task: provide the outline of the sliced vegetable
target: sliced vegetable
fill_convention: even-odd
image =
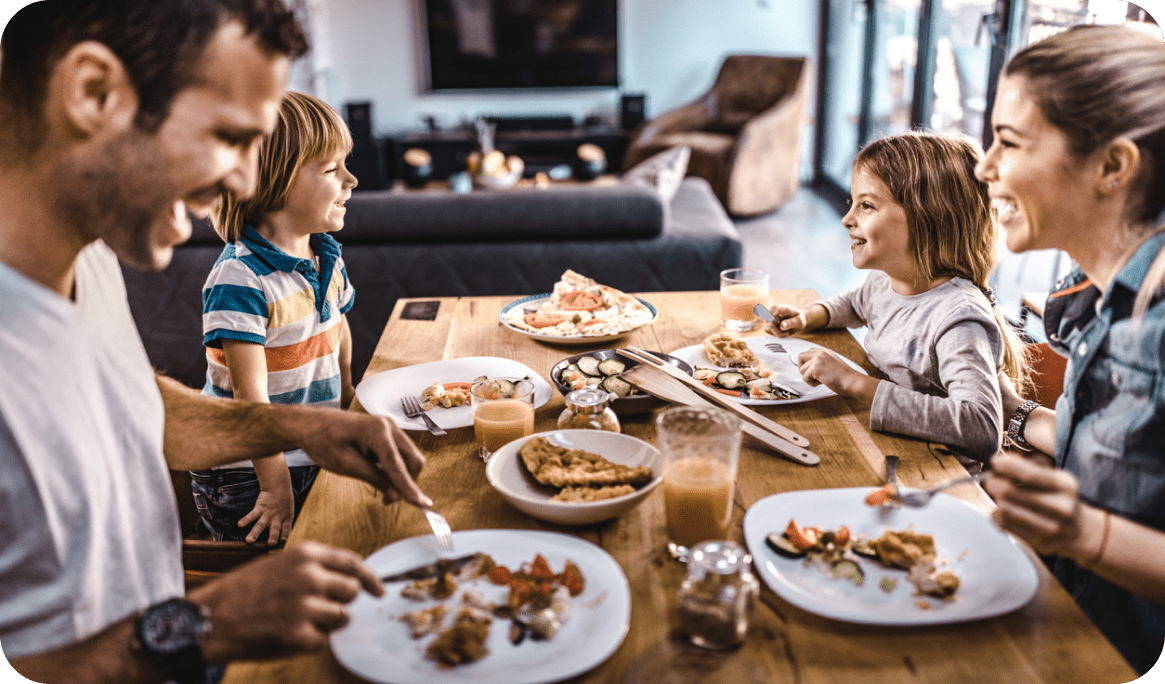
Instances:
[[[833,563],[830,568],[829,576],[833,579],[846,579],[859,586],[864,582],[864,572],[861,568],[855,561],[848,559],[842,559]]]
[[[601,307],[602,303],[601,298],[594,294],[579,290],[564,293],[560,300],[560,305],[562,309],[567,310],[592,311]]]
[[[894,484],[887,483],[887,484],[871,493],[865,498],[865,503],[870,506],[888,505],[894,503],[897,499]]]
[[[621,374],[625,369],[625,363],[618,359],[614,358],[609,358],[599,362],[597,368],[600,373],[606,376],[612,376]]]
[[[804,551],[810,548],[817,542],[819,535],[813,528],[803,528],[797,523],[795,519],[791,519],[785,531],[785,534],[792,545],[799,550]]]
[[[738,371],[723,371],[716,375],[716,382],[724,388],[731,390],[738,390],[746,385],[747,380],[744,374]]]
[[[580,358],[577,363],[580,370],[584,373],[591,376],[598,377],[603,375],[599,369],[600,360],[592,356],[586,356]]]
[[[631,394],[633,387],[627,382],[616,376],[611,376],[606,378],[599,384],[602,388],[621,397],[625,397]]]
[[[800,558],[805,555],[805,551],[794,546],[784,534],[774,532],[766,535],[766,545],[779,555],[786,558]]]

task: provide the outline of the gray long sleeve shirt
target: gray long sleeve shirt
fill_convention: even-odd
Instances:
[[[971,282],[957,277],[927,292],[906,297],[893,291],[887,274],[874,270],[863,284],[847,292],[820,302],[830,314],[829,327],[869,327],[863,343],[871,363],[890,379],[878,384],[870,414],[870,429],[907,435],[943,443],[971,458],[985,461],[1000,449],[1003,431],[1002,405],[998,377],[1004,354],[1003,337],[985,295]]]

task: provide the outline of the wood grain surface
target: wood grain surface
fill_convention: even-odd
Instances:
[[[573,534],[602,546],[621,564],[632,589],[631,631],[612,658],[571,683],[697,682],[884,683],[924,682],[1089,683],[1121,683],[1137,677],[1028,549],[1041,579],[1038,593],[1030,605],[1005,616],[961,624],[903,628],[855,625],[822,618],[793,607],[764,586],[745,645],[728,653],[711,653],[688,646],[675,630],[674,598],[686,569],[667,555],[662,488],[627,515],[607,522],[574,529],[541,522],[513,509],[488,485],[470,428],[456,428],[443,438],[418,431],[409,433],[428,457],[418,482],[456,530],[492,528],[537,529]],[[899,481],[910,487],[926,487],[966,473],[943,446],[868,430],[868,409],[837,396],[806,403],[761,409],[766,415],[808,438],[822,464],[811,468],[780,458],[746,434],[740,460],[731,536],[742,544],[742,516],[753,503],[774,493],[805,489],[878,486],[884,482],[884,455],[900,455]],[[571,354],[618,345],[666,352],[696,344],[720,328],[717,292],[673,292],[640,294],[660,311],[656,323],[613,344],[585,347],[541,344],[500,325],[499,310],[515,297],[442,298],[434,321],[399,320],[403,300],[398,303],[365,376],[418,363],[469,356],[494,356],[518,360],[547,378],[554,363]],[[422,513],[404,504],[384,505],[366,484],[326,472],[319,476],[288,542],[313,540],[351,549],[365,556],[394,541],[429,532]],[[266,662],[236,662],[227,669],[226,684],[361,682],[325,652]],[[859,343],[845,330],[834,330],[803,336],[846,356],[876,376]],[[553,430],[565,402],[558,394],[536,412],[536,431]],[[654,443],[652,415],[623,417],[623,432]],[[811,290],[771,291],[769,301],[805,307],[819,297]],[[992,502],[977,484],[947,490],[989,514]]]

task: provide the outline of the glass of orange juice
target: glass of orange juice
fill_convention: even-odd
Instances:
[[[535,387],[529,380],[520,378],[492,378],[475,382],[470,389],[470,401],[473,413],[475,436],[481,445],[480,456],[486,460],[497,449],[515,439],[532,434],[534,429]]]
[[[658,446],[664,458],[663,485],[669,554],[686,563],[691,548],[703,541],[727,539],[741,439],[741,420],[720,408],[677,406],[661,413],[656,420]]]
[[[720,301],[722,322],[729,331],[750,331],[760,323],[753,311],[756,304],[766,304],[769,286],[769,276],[764,270],[744,268],[723,270],[720,276]]]

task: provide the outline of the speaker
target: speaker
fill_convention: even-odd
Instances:
[[[383,141],[371,139],[363,140],[354,138],[352,151],[347,161],[347,169],[357,178],[358,184],[356,190],[375,190],[384,189],[387,184],[387,174]]]
[[[621,97],[620,120],[622,129],[630,131],[634,129],[644,122],[646,113],[646,96],[643,94],[626,94]]]
[[[371,115],[371,102],[349,102],[345,104],[345,117],[354,140],[365,140],[369,141],[373,139]]]

